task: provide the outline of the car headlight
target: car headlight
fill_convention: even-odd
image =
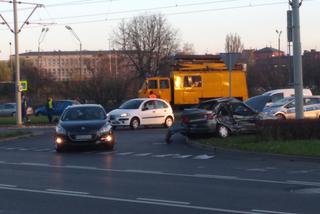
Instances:
[[[66,135],[66,131],[61,125],[57,125],[56,128],[56,132],[57,134],[61,134]]]
[[[109,133],[111,131],[112,127],[110,124],[106,124],[98,131],[99,135],[101,135]]]
[[[123,113],[119,116],[122,117],[127,117],[131,115],[128,113]]]

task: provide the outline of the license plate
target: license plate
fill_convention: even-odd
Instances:
[[[92,136],[90,135],[77,135],[75,136],[76,140],[88,140],[92,139]]]

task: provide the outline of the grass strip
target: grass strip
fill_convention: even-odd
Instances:
[[[196,141],[207,145],[219,147],[236,149],[248,151],[268,153],[281,154],[287,155],[310,156],[316,156],[320,157],[320,140],[313,139],[307,140],[293,140],[287,141],[283,140],[271,141],[258,141],[255,135],[246,135],[244,136],[232,136],[226,139],[217,138],[199,139]]]
[[[28,125],[39,124],[48,124],[48,118],[45,116],[31,116],[29,117],[30,121],[30,122],[27,123],[27,125],[30,124]],[[16,123],[16,118],[14,117],[0,117],[0,125],[15,125]],[[57,117],[52,118],[54,119]]]
[[[0,135],[0,139],[4,139],[14,137],[26,135],[32,133],[28,131],[4,131],[6,132],[1,132]]]

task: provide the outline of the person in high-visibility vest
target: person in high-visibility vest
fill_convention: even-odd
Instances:
[[[153,93],[155,92],[151,91],[150,90],[149,97],[150,98],[157,98],[157,95]]]
[[[47,115],[49,123],[53,122],[52,121],[53,105],[53,99],[50,97],[49,97],[46,104]]]

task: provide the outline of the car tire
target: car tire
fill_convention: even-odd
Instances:
[[[55,147],[57,153],[60,153],[65,151],[66,150],[65,146],[56,144]]]
[[[222,125],[218,125],[217,129],[217,133],[220,138],[226,138],[230,136],[230,131],[227,127]]]
[[[132,130],[136,130],[140,125],[140,122],[138,118],[137,117],[133,117],[135,118],[132,118],[130,122],[130,126]]]
[[[276,117],[277,119],[281,120],[285,120],[287,118],[285,116],[281,114],[277,114]]]
[[[168,116],[165,120],[164,126],[167,128],[170,128],[173,124],[173,118],[170,116]]]

